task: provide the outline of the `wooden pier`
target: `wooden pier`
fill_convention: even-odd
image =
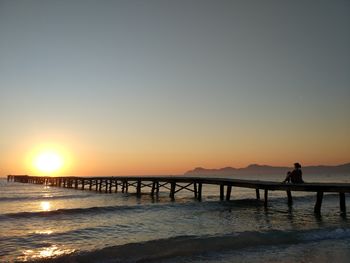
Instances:
[[[264,206],[268,207],[268,195],[269,191],[285,191],[287,196],[287,202],[290,207],[293,204],[292,191],[312,192],[316,193],[316,200],[314,210],[315,214],[320,214],[323,197],[323,193],[338,193],[340,210],[342,214],[346,214],[346,208],[345,193],[350,193],[350,183],[315,183],[287,184],[276,182],[267,181],[247,180],[223,178],[185,177],[172,176],[164,177],[126,177],[122,176],[114,177],[55,177],[39,176],[17,175],[8,175],[7,180],[17,182],[24,183],[41,184],[60,187],[108,193],[121,191],[123,193],[128,193],[131,187],[138,198],[142,193],[146,193],[146,188],[148,188],[148,193],[152,196],[158,196],[161,188],[169,192],[169,197],[174,200],[176,195],[179,191],[186,190],[192,192],[196,200],[201,201],[203,185],[217,185],[219,189],[220,200],[230,200],[233,187],[250,188],[255,190],[256,199],[260,199],[260,190],[264,191]]]

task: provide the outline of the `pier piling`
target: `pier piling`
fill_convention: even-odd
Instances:
[[[198,190],[197,197],[198,201],[201,201],[202,199],[202,183],[198,183]]]
[[[259,200],[260,200],[260,193],[259,189],[256,189],[256,199]]]
[[[175,182],[171,182],[170,197],[172,200],[175,198],[175,194],[176,184]]]
[[[266,208],[268,205],[268,189],[264,189],[264,207]]]
[[[226,201],[230,201],[232,187],[233,186],[229,185],[227,187],[226,197]]]
[[[285,191],[287,192],[288,205],[291,206],[293,204],[292,195],[290,190]]]
[[[137,197],[141,197],[141,180],[138,180],[137,183],[137,190],[136,188],[137,193]]]
[[[224,185],[222,184],[220,184],[220,200],[223,201],[224,199]]]
[[[198,196],[197,183],[195,182],[193,183],[194,193],[194,198],[197,198]]]
[[[324,193],[320,191],[318,193],[317,191],[316,202],[314,209],[314,213],[316,214],[320,214],[321,210],[322,201],[323,199],[323,195]]]
[[[345,193],[341,192],[339,194],[340,205],[340,209],[341,213],[345,214],[346,212],[346,204],[345,197]]]
[[[156,186],[156,182],[154,181],[152,181],[151,197],[152,196],[153,197],[155,192]]]

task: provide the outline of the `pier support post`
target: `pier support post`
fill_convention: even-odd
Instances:
[[[99,184],[99,192],[103,191],[102,190],[102,181],[100,178],[98,182]]]
[[[220,186],[220,200],[223,201],[224,199],[224,186],[222,183]]]
[[[339,193],[340,209],[341,213],[345,214],[346,212],[346,204],[345,197],[345,193],[341,192]]]
[[[293,204],[292,195],[290,190],[285,191],[287,192],[288,201],[288,205],[291,206]]]
[[[175,197],[176,182],[175,184],[175,182],[171,182],[170,197],[173,201]]]
[[[233,186],[229,185],[227,187],[226,197],[226,201],[230,201],[232,187]]]
[[[118,180],[116,179],[114,180],[115,188],[114,192],[117,193],[118,193]]]
[[[92,180],[90,178],[89,183],[89,189],[91,192],[92,186]]]
[[[84,190],[85,185],[85,181],[86,180],[82,179],[82,188],[80,189]]]
[[[104,179],[105,187],[105,193],[109,192],[108,191],[108,179],[106,179],[105,181]]]
[[[124,181],[122,181],[122,193],[125,193],[125,186],[126,182]]]
[[[158,180],[156,183],[156,194],[158,197],[160,188],[159,182]]]
[[[156,186],[156,182],[154,181],[152,181],[151,195],[153,198],[154,195]]]
[[[109,179],[109,193],[112,193],[112,179]]]
[[[260,193],[259,189],[256,189],[256,199],[259,200],[260,200]]]
[[[198,183],[198,190],[197,197],[198,201],[201,201],[202,199],[202,183]]]
[[[317,192],[316,203],[314,209],[314,213],[319,214],[320,214],[321,210],[322,201],[323,197],[323,192]]]
[[[137,180],[137,190],[136,188],[137,192],[137,197],[141,197],[141,180]]]
[[[127,179],[125,182],[125,193],[129,193],[128,192],[129,183]]]
[[[115,182],[115,193],[119,192],[118,191],[118,181],[116,178],[114,182]]]
[[[195,182],[193,183],[194,189],[194,198],[197,198],[198,194],[197,183]]]
[[[265,189],[264,192],[264,207],[266,208],[268,205],[268,189]]]

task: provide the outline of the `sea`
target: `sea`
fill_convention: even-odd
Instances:
[[[134,189],[129,187],[129,193],[99,193],[94,191],[70,189],[40,185],[9,182],[4,178],[0,180],[0,262],[209,262],[318,262],[350,262],[350,225],[349,218],[339,212],[339,196],[335,193],[325,194],[323,201],[321,215],[314,215],[315,193],[293,192],[293,206],[287,206],[286,192],[276,191],[269,192],[269,203],[267,209],[255,196],[255,189],[233,188],[230,201],[219,201],[219,186],[203,185],[203,198],[201,202],[194,199],[192,191],[181,191],[176,194],[175,200],[170,200],[168,190],[161,190],[159,196],[152,198],[147,188],[139,199],[136,195]],[[350,175],[303,175],[306,182],[350,182]],[[244,176],[244,179],[253,179],[275,181],[282,181],[284,176]],[[346,198],[349,204],[350,199],[347,193]]]

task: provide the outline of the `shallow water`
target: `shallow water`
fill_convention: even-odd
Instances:
[[[328,255],[334,254],[338,262],[344,262],[350,254],[350,225],[346,217],[340,216],[338,194],[326,194],[323,201],[321,217],[315,216],[313,210],[315,195],[311,193],[293,193],[293,207],[287,207],[285,193],[276,191],[269,194],[270,201],[268,209],[264,209],[262,202],[255,200],[255,189],[233,188],[232,201],[219,202],[219,186],[203,186],[203,202],[195,201],[191,192],[182,191],[177,194],[174,202],[170,200],[168,192],[161,192],[159,198],[152,198],[147,192],[138,199],[131,188],[129,194],[115,193],[109,194],[28,184],[8,183],[4,180],[0,180],[0,261],[24,261],[51,258],[72,260],[77,259],[90,262],[134,262],[138,261],[193,262],[267,262],[276,262],[282,260],[286,262],[327,262]],[[308,181],[320,181],[349,182],[346,176],[311,176],[304,179]],[[259,179],[274,180],[281,179],[271,176]]]

